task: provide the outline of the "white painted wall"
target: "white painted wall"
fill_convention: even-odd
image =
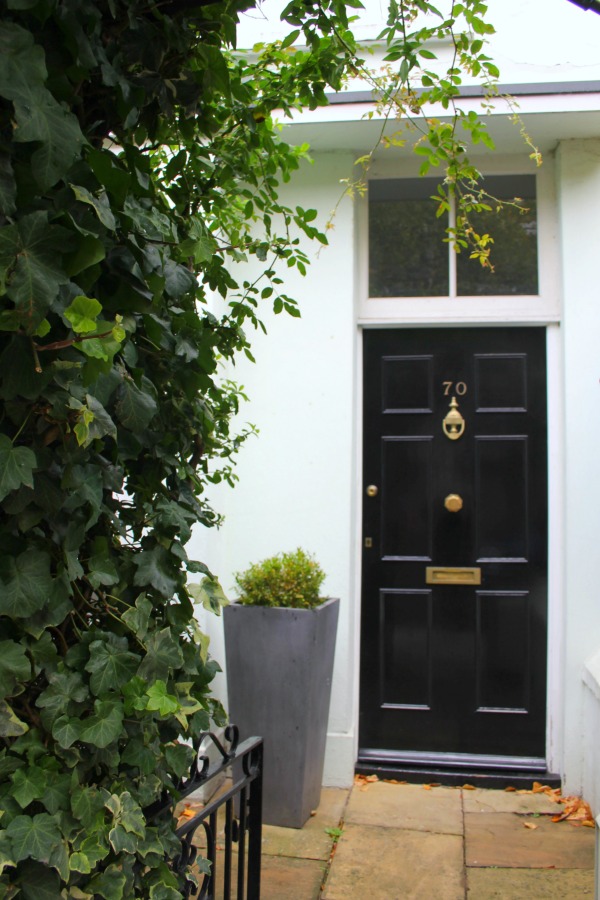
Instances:
[[[265,557],[301,546],[316,556],[326,573],[325,593],[341,598],[325,777],[328,784],[351,784],[355,760],[354,713],[354,662],[355,608],[353,511],[355,402],[354,395],[355,293],[353,203],[346,199],[339,205],[329,237],[330,245],[317,254],[317,245],[308,248],[313,261],[306,280],[293,269],[286,269],[286,291],[301,302],[302,319],[293,319],[284,313],[274,317],[265,300],[265,320],[268,336],[257,333],[252,345],[257,365],[243,361],[230,375],[244,386],[251,399],[242,416],[260,429],[259,438],[250,440],[240,456],[238,487],[215,491],[215,506],[226,515],[226,523],[218,532],[196,531],[189,554],[205,561],[219,576],[227,593],[233,590],[233,573]],[[313,167],[307,164],[281,195],[285,203],[317,208],[322,229],[344,191],[338,179],[350,176],[354,156],[337,154],[321,156]],[[208,615],[201,615],[202,626],[210,633],[213,656],[223,661],[221,622]],[[225,700],[225,688],[222,678],[217,688]]]
[[[598,538],[600,534],[599,458],[600,436],[600,282],[598,270],[598,239],[600,235],[600,140],[562,142],[557,155],[558,195],[562,251],[563,280],[564,428],[565,510],[564,657],[564,771],[567,791],[580,792],[583,786],[585,734],[589,724],[584,717],[583,665],[600,647],[600,584],[598,578]],[[600,748],[595,747],[596,755],[600,760]]]

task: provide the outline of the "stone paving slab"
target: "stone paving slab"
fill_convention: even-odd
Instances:
[[[447,900],[464,900],[465,893],[462,837],[452,834],[437,834],[346,823],[333,858],[333,863],[321,900],[428,900],[432,898]],[[302,900],[300,893],[295,900]]]
[[[350,796],[345,816],[346,823],[369,825],[401,829],[459,835],[463,832],[461,797],[461,791],[454,788],[439,787],[426,790],[423,785],[401,784],[392,784],[384,782],[368,783],[365,790],[355,787]]]
[[[522,813],[550,813],[554,815],[559,814],[563,809],[562,805],[552,801],[547,794],[522,793],[518,791],[511,792],[496,790],[475,789],[477,790],[463,790],[464,813],[485,812]]]
[[[466,865],[470,867],[531,868],[594,868],[595,834],[594,829],[573,826],[566,822],[552,823],[548,816],[530,817],[507,813],[467,813],[465,817],[465,853]],[[526,821],[537,825],[535,829],[525,828]]]
[[[263,837],[262,848],[263,856],[295,857],[304,859],[323,860],[328,861],[333,840],[326,829],[338,827],[345,810],[349,791],[344,789],[323,788],[320,805],[314,816],[311,816],[302,829],[285,828],[279,826],[263,825],[262,833]]]
[[[282,858],[267,856],[262,859],[261,880],[261,900],[318,900],[322,883],[326,869],[326,865],[323,861],[299,859]]]
[[[473,900],[529,900],[573,900],[582,897],[594,898],[594,870],[564,869],[559,870],[491,869],[482,869],[472,868],[467,870],[468,899]]]

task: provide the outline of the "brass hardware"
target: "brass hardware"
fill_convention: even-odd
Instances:
[[[378,492],[378,487],[375,485],[369,485],[366,490],[366,492],[369,497],[373,497],[377,496]]]
[[[458,404],[455,397],[452,397],[449,411],[443,420],[443,430],[445,435],[451,440],[457,440],[463,435],[465,428],[465,421],[458,409]]]
[[[426,584],[481,585],[481,569],[478,567],[426,567]]]
[[[447,496],[444,501],[444,505],[446,509],[450,512],[455,513],[459,511],[463,508],[463,501],[460,495],[452,493]]]
[[[366,537],[364,541],[364,545],[366,549],[371,549],[373,545],[373,541],[371,537]]]

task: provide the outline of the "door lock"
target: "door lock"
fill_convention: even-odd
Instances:
[[[378,493],[378,488],[376,485],[370,484],[366,489],[367,496],[371,497],[376,497]]]

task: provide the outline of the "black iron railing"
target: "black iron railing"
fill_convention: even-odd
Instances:
[[[263,743],[261,738],[250,738],[238,745],[238,728],[229,725],[225,731],[225,746],[210,732],[201,735],[193,768],[189,776],[178,785],[179,802],[220,777],[224,773],[231,776],[214,797],[176,829],[176,833],[181,841],[181,853],[169,863],[176,873],[186,878],[183,897],[201,900],[260,900],[262,821],[262,787]],[[146,812],[148,820],[173,812],[173,800],[165,798]],[[208,753],[210,745],[216,750],[217,762],[211,762]]]

